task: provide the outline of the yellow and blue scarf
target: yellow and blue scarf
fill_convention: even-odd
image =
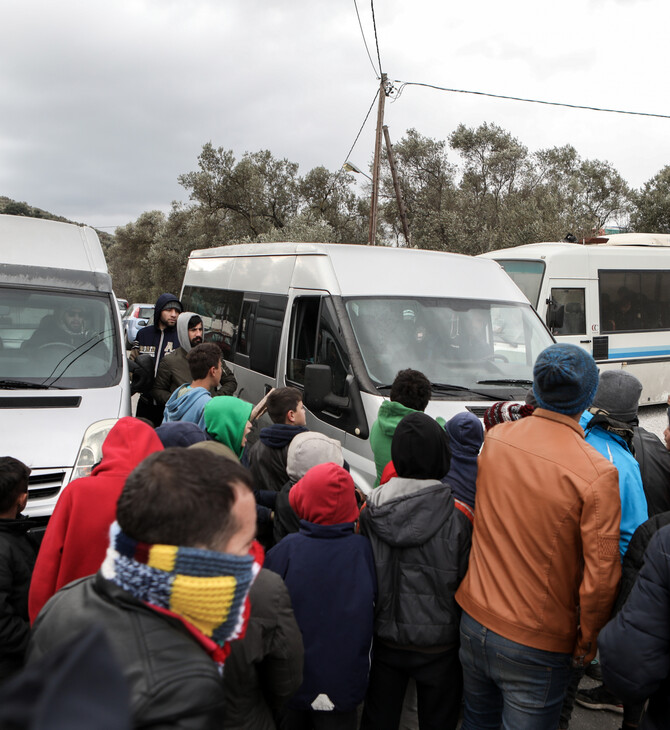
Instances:
[[[215,661],[221,663],[229,652],[228,642],[243,637],[249,614],[248,592],[262,565],[262,549],[252,549],[252,554],[241,556],[198,548],[144,543],[128,537],[115,521],[110,528],[110,544],[100,572],[105,578],[156,610],[178,617],[209,651]]]

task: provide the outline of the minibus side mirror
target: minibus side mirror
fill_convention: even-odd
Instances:
[[[565,307],[562,305],[558,305],[554,299],[548,299],[547,304],[546,323],[548,328],[553,331],[562,328],[564,323],[564,317]]]
[[[329,406],[336,408],[345,409],[350,407],[349,398],[345,397],[337,396],[332,392],[332,373],[330,365],[320,364],[309,364],[305,366],[304,381],[304,404],[311,412],[323,410]]]

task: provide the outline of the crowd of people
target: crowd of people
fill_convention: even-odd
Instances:
[[[518,730],[568,728],[574,702],[623,710],[623,729],[670,727],[670,507],[670,452],[660,440],[637,425],[640,382],[624,370],[599,373],[592,357],[576,345],[552,345],[539,355],[526,404],[494,403],[482,421],[467,410],[445,422],[425,414],[432,386],[420,371],[400,370],[370,432],[377,482],[368,495],[353,482],[340,442],[308,429],[300,390],[290,387],[275,389],[256,407],[232,395],[234,379],[215,344],[202,342],[202,321],[166,294],[151,333],[139,334],[153,374],[140,417],[121,417],[103,441],[101,462],[63,490],[40,545],[21,514],[26,505],[30,468],[8,455],[0,461],[0,726],[292,730],[398,729],[409,682],[415,686],[419,730],[503,728]],[[578,689],[584,673],[601,671],[603,684],[591,691]],[[253,428],[264,412],[272,425]]]

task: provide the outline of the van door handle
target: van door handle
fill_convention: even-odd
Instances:
[[[580,340],[580,344],[587,344],[591,343],[591,339],[586,339],[588,340]]]
[[[264,394],[266,395],[271,391],[274,386],[270,384],[265,384],[264,389]]]

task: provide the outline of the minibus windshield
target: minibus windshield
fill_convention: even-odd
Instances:
[[[77,388],[106,387],[119,382],[121,363],[119,357],[118,336],[115,322],[116,314],[108,297],[73,292],[66,293],[5,286],[0,288],[0,389]]]
[[[529,304],[460,299],[373,297],[346,299],[346,309],[368,374],[373,383],[379,387],[391,384],[399,369],[410,368],[421,370],[433,384],[436,397],[458,397],[465,400],[472,399],[469,395],[491,397],[522,397],[532,381],[532,370],[537,355],[554,341]]]
[[[497,259],[498,262],[527,298],[533,306],[537,309],[540,289],[545,267],[544,261],[529,261],[505,259]]]

